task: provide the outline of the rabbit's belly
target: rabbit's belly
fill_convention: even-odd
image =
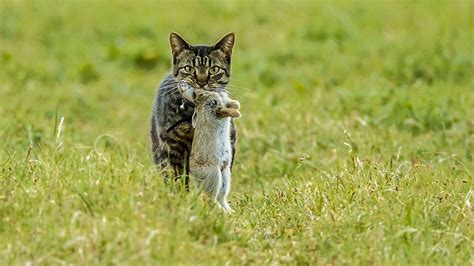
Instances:
[[[219,158],[219,163],[221,167],[227,166],[231,161],[232,157],[230,140],[227,134],[227,137],[222,136],[221,140],[218,146],[217,153],[217,158]]]

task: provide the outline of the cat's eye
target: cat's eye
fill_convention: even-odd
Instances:
[[[190,66],[187,66],[183,67],[184,72],[188,73],[192,73],[194,70],[194,68]]]
[[[209,72],[211,75],[215,75],[215,74],[219,73],[220,69],[218,66],[214,66],[210,68]]]

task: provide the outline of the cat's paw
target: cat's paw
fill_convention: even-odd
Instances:
[[[226,106],[227,108],[240,109],[240,105],[239,101],[235,100],[229,100],[229,102],[227,102]]]

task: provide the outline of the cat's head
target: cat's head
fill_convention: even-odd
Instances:
[[[229,33],[213,45],[210,46],[200,45],[193,46],[176,33],[170,33],[170,43],[173,59],[173,76],[176,81],[185,80],[190,83],[193,87],[200,88],[207,90],[215,90],[223,87],[227,85],[230,79],[231,57],[235,39],[234,33]]]

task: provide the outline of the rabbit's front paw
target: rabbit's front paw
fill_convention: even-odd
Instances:
[[[229,108],[236,109],[240,109],[240,103],[236,100],[229,100],[229,102],[227,102],[226,107]]]
[[[241,116],[240,112],[236,109],[232,108],[222,108],[217,111],[217,117],[222,118],[230,117],[233,118],[237,118],[241,117]]]

